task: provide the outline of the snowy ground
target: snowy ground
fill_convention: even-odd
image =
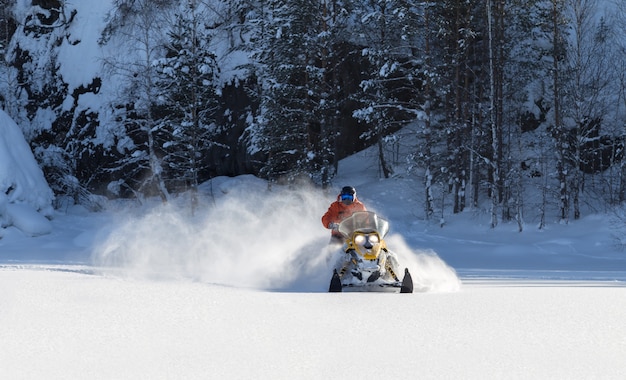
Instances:
[[[411,271],[420,291],[413,294],[360,293],[326,294],[330,277],[321,254],[329,235],[318,220],[336,194],[278,189],[268,193],[263,183],[250,177],[218,180],[202,189],[207,196],[213,190],[216,206],[205,196],[202,211],[191,217],[183,201],[175,207],[117,205],[102,213],[89,213],[77,206],[57,213],[51,234],[30,238],[13,227],[5,229],[0,248],[0,377],[8,379],[316,379],[326,378],[519,379],[623,379],[626,368],[626,255],[616,244],[620,234],[609,216],[592,215],[568,225],[552,223],[542,232],[529,225],[521,235],[514,225],[501,225],[494,231],[489,228],[485,213],[471,212],[449,219],[444,229],[419,219],[415,183],[401,177],[382,181],[366,174],[362,156],[343,161],[337,187],[353,184],[366,205],[391,221],[391,233],[386,242]]]
[[[385,378],[460,379],[621,379],[626,370],[624,355],[626,351],[626,291],[622,284],[550,281],[469,281],[457,292],[404,295],[351,293],[347,294],[269,292],[187,282],[133,280],[90,274],[89,268],[4,268],[0,273],[1,300],[0,325],[0,367],[5,379],[307,379],[340,378],[376,379]]]

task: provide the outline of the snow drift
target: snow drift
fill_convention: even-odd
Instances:
[[[26,234],[33,236],[50,233],[52,229],[51,225],[46,218],[53,215],[52,202],[54,196],[21,131],[14,121],[5,112],[0,110],[0,227],[14,226]]]

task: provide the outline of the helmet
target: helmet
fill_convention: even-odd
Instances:
[[[348,194],[353,195],[357,194],[356,193],[356,191],[354,187],[350,186],[344,186],[341,191],[340,195]]]
[[[348,186],[344,186],[346,187],[343,187],[340,194],[338,198],[345,204],[348,205],[352,203],[355,199],[356,193],[356,189],[355,191],[354,187]]]

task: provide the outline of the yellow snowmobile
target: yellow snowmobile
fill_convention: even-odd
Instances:
[[[329,292],[342,292],[344,288],[357,288],[367,290],[378,290],[382,288],[399,288],[401,293],[413,293],[413,282],[407,267],[405,269],[401,281],[398,276],[399,268],[396,255],[387,249],[384,239],[389,230],[389,222],[370,211],[359,211],[339,223],[338,230],[346,240],[335,266],[329,288]]]

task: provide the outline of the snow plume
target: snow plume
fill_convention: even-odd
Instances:
[[[94,253],[95,265],[119,267],[124,275],[146,277],[180,278],[239,287],[288,290],[309,290],[301,287],[318,285],[310,284],[323,261],[320,256],[329,236],[319,220],[327,206],[327,202],[319,191],[250,189],[245,191],[237,187],[220,194],[215,206],[207,205],[201,216],[199,211],[194,217],[189,217],[189,210],[184,207],[160,206],[139,217],[128,217],[116,227]],[[309,276],[305,280],[299,276]]]
[[[264,181],[238,178],[214,182],[213,186],[216,203],[202,207],[202,211],[191,217],[184,203],[156,207],[141,216],[134,215],[127,217],[109,232],[104,242],[96,249],[93,257],[95,265],[120,269],[120,275],[143,278],[183,279],[229,286],[285,291],[326,291],[331,277],[331,252],[328,246],[329,233],[321,224],[320,219],[331,201],[318,189],[305,189],[291,190],[278,187],[269,192]],[[460,283],[453,270],[434,254],[414,253],[399,236],[393,236],[386,243],[397,254],[402,267],[408,267],[413,276],[417,291],[448,291],[458,289]]]
[[[397,254],[400,265],[408,268],[412,276],[415,292],[447,292],[456,291],[460,289],[461,282],[454,269],[449,266],[432,250],[415,250],[411,249],[400,235],[392,234],[385,239],[388,247],[392,251]]]

